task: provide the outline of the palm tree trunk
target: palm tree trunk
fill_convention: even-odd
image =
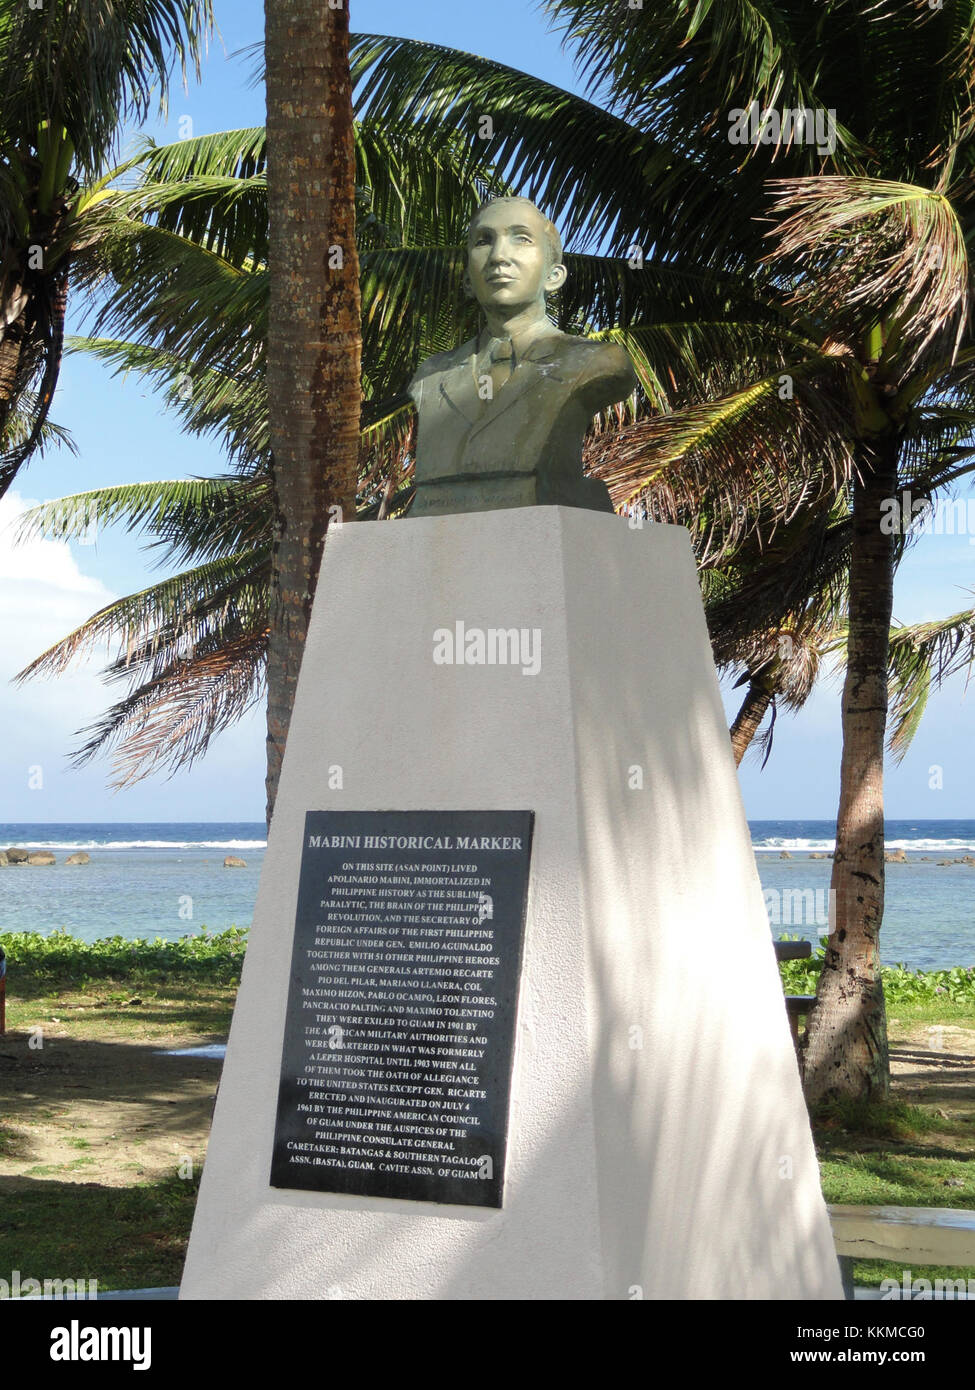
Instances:
[[[759,681],[751,680],[747,692],[730,730],[730,734],[736,766],[740,765],[745,754],[761,725],[772,699],[772,693]]]
[[[268,392],[276,517],[268,659],[267,814],[270,823],[327,528],[331,520],[354,520],[359,433],[361,340],[358,257],[356,252],[354,194],[355,169],[347,7],[333,8],[321,0],[266,0],[267,136],[271,284],[268,341]]]
[[[15,401],[16,390],[19,374],[23,343],[21,324],[15,323],[7,328],[0,339],[0,449],[5,453],[8,446],[4,436]],[[12,481],[12,474],[0,483],[0,496],[6,489],[2,482]]]
[[[881,502],[897,493],[897,438],[889,435],[860,450],[860,478],[854,483],[854,531],[850,575],[848,659],[843,698],[843,742],[840,797],[832,878],[835,912],[814,1008],[808,1023],[803,1054],[804,1087],[810,1104],[829,1097],[882,1098],[889,1093],[889,1065],[884,997],[880,973],[878,938],[883,915],[885,882],[883,772],[887,711],[887,664],[893,589],[894,537],[881,529]]]

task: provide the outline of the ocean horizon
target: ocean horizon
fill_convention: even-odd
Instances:
[[[0,822],[0,848],[50,849],[60,863],[46,870],[0,869],[0,932],[65,930],[87,942],[110,936],[173,940],[204,928],[211,933],[250,925],[266,843],[264,822]],[[925,970],[975,965],[975,867],[937,862],[975,854],[975,820],[888,820],[886,849],[906,851],[909,863],[890,865],[881,945],[883,961]],[[812,856],[830,854],[835,844],[834,820],[750,820],[749,826],[773,934],[805,937],[814,942],[828,932],[830,860]],[[59,861],[80,850],[91,854],[90,864],[72,868]],[[244,859],[246,868],[223,868],[227,854]]]

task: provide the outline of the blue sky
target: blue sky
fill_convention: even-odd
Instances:
[[[118,794],[107,791],[108,762],[73,771],[65,759],[74,730],[94,719],[110,700],[92,664],[58,680],[14,688],[8,677],[107,600],[155,582],[164,572],[150,565],[136,538],[106,530],[89,546],[46,543],[13,549],[8,523],[22,505],[103,484],[221,472],[224,464],[215,446],[182,435],[143,382],[113,378],[104,367],[75,356],[65,362],[53,417],[72,432],[80,457],[63,452],[34,460],[18,479],[15,494],[0,505],[0,607],[5,635],[0,661],[0,786],[0,821],[263,819],[264,725],[260,708],[215,742],[204,761],[172,779],[156,776]],[[569,88],[580,89],[571,62],[535,7],[520,0],[495,0],[489,8],[466,0],[427,0],[412,6],[400,0],[352,0],[353,31],[402,34],[484,54]],[[839,682],[824,681],[800,716],[780,715],[772,758],[764,771],[748,758],[740,776],[750,818],[829,818],[836,814],[840,752]],[[958,678],[933,698],[916,743],[902,765],[888,768],[888,812],[893,817],[934,818],[972,816],[975,775],[971,702]],[[168,120],[147,127],[161,141],[176,139],[181,119],[190,117],[194,135],[263,122],[263,92],[251,85],[252,58],[231,55],[263,38],[263,5],[257,0],[216,0],[221,36],[213,41],[201,85],[172,92]],[[900,568],[895,595],[895,615],[906,623],[965,608],[967,588],[975,587],[975,551],[967,535],[923,537]],[[943,788],[929,787],[934,765],[943,768]],[[725,691],[726,705],[733,712],[740,692]],[[76,305],[69,329],[80,330]]]

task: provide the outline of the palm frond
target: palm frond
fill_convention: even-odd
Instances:
[[[891,633],[889,652],[889,689],[891,704],[888,746],[893,756],[899,761],[904,757],[917,731],[926,708],[931,690],[956,673],[964,671],[970,675],[975,664],[975,609],[970,608],[940,620],[894,628]]]
[[[136,156],[145,184],[152,186],[178,185],[203,177],[250,180],[264,172],[266,165],[266,129],[262,126],[227,130],[183,139],[162,146],[148,138]]]
[[[645,506],[652,519],[689,524],[697,547],[699,563],[716,563],[756,527],[768,538],[801,510],[828,505],[852,473],[852,457],[847,423],[828,384],[830,374],[845,373],[845,364],[838,358],[818,357],[769,375],[727,395],[679,410],[639,420],[615,434],[603,434],[586,449],[590,470],[606,482],[617,507]]]
[[[357,218],[357,237],[361,251],[384,246],[442,247],[463,244],[471,217],[484,199],[512,192],[511,186],[489,165],[471,171],[466,144],[456,132],[442,129],[435,133],[429,127],[408,125],[396,126],[364,116],[355,122],[356,184],[363,206]]]
[[[390,504],[412,462],[416,443],[416,412],[412,401],[407,395],[378,403],[371,402],[364,404],[359,463],[360,477],[358,491],[361,517],[371,513],[374,509],[384,517],[388,514]]]
[[[749,150],[728,141],[729,119],[755,105],[759,111],[830,108],[820,88],[833,46],[826,53],[817,29],[823,22],[815,10],[772,0],[659,0],[648,6],[609,5],[597,0],[547,0],[547,7],[587,82],[587,94],[605,93],[616,113],[718,169],[763,154],[769,158],[790,155],[809,171],[816,167],[817,148],[793,144],[780,125]],[[859,144],[847,126],[837,120],[835,133],[839,151],[859,152]],[[843,23],[842,5],[828,5],[833,32]]]
[[[434,139],[450,129],[467,145],[467,171],[476,176],[490,170],[538,201],[580,252],[612,239],[623,249],[634,242],[661,252],[697,246],[702,263],[713,259],[714,224],[704,214],[721,190],[678,150],[665,148],[643,131],[594,104],[521,71],[473,55],[413,40],[363,34],[353,36],[351,63],[359,117],[395,128],[414,126],[420,138]]]
[[[19,519],[18,543],[40,536],[61,540],[89,536],[105,525],[123,525],[128,532],[142,530],[154,538],[152,544],[166,547],[166,561],[216,560],[227,555],[256,550],[268,542],[273,514],[270,501],[270,481],[265,477],[221,476],[110,486],[49,501],[26,511]]]
[[[263,366],[268,294],[266,268],[234,265],[216,253],[160,226],[119,219],[100,245],[100,274],[110,273],[116,283],[95,313],[92,333],[148,342],[193,363],[195,369],[214,369],[241,378]],[[91,289],[105,288],[92,271],[87,280]]]
[[[768,317],[751,321],[703,318],[681,321],[656,321],[592,334],[593,338],[622,342],[634,363],[644,392],[653,411],[667,412],[738,390],[745,390],[772,371],[785,372],[800,353],[816,353],[816,346],[789,326]]]
[[[952,203],[941,193],[907,184],[868,178],[827,176],[797,180],[774,180],[773,215],[783,220],[768,234],[775,239],[774,263],[798,265],[803,273],[792,300],[813,316],[828,316],[832,332],[859,351],[876,324],[883,327],[885,338],[873,368],[883,374],[886,360],[897,373],[896,387],[924,358],[932,344],[950,358],[956,357],[968,319],[970,274],[964,232]]]
[[[757,536],[748,537],[727,563],[705,570],[701,575],[707,621],[715,662],[720,667],[741,664],[742,655],[756,638],[796,624],[809,608],[812,621],[837,625],[846,602],[849,563],[853,537],[852,516],[839,504],[830,514],[809,510],[798,513],[793,522],[781,528],[769,544],[760,544]]]
[[[0,97],[6,138],[12,143],[31,142],[49,121],[53,128],[64,128],[83,178],[97,178],[125,123],[142,124],[156,101],[164,111],[167,90],[174,66],[186,77],[187,63],[199,79],[201,56],[214,19],[211,0],[128,0],[123,4],[104,4],[97,0],[63,0],[57,4],[7,6],[0,30]]]
[[[363,386],[368,397],[379,399],[401,395],[422,358],[457,346],[477,332],[478,310],[476,303],[463,297],[463,248],[422,248],[404,247],[365,252],[361,258],[363,361]]]
[[[268,212],[266,179],[263,171],[246,176],[238,173],[197,173],[180,181],[144,180],[134,189],[117,191],[98,208],[99,216],[151,224],[206,249],[230,266],[239,268],[266,263],[268,246]]]
[[[4,449],[16,452],[21,450],[31,436],[39,409],[36,393],[25,391],[19,396],[5,422],[3,437]],[[48,448],[64,448],[77,457],[79,450],[68,429],[45,417],[36,444],[37,452],[43,457]]]
[[[90,655],[99,646],[116,644],[119,652],[106,674],[117,677],[157,659],[158,655],[174,649],[183,654],[199,649],[206,650],[215,633],[225,634],[231,624],[239,632],[266,625],[270,567],[270,546],[223,556],[106,605],[69,634],[37,657],[14,678],[19,681],[62,674],[74,660]]]
[[[178,658],[151,679],[140,684],[115,704],[97,721],[79,732],[89,737],[71,759],[79,767],[115,746],[113,789],[120,789],[167,768],[170,775],[190,766],[205,753],[214,737],[237,722],[263,695],[265,683],[267,631],[251,631],[223,641],[218,650],[197,652],[187,659]]]

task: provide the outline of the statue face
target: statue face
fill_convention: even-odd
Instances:
[[[551,266],[544,216],[526,203],[501,201],[491,205],[475,217],[470,230],[468,248],[468,277],[475,296],[482,307],[499,312],[516,312],[534,304],[544,305],[545,294],[559,288],[566,278],[565,266]]]

